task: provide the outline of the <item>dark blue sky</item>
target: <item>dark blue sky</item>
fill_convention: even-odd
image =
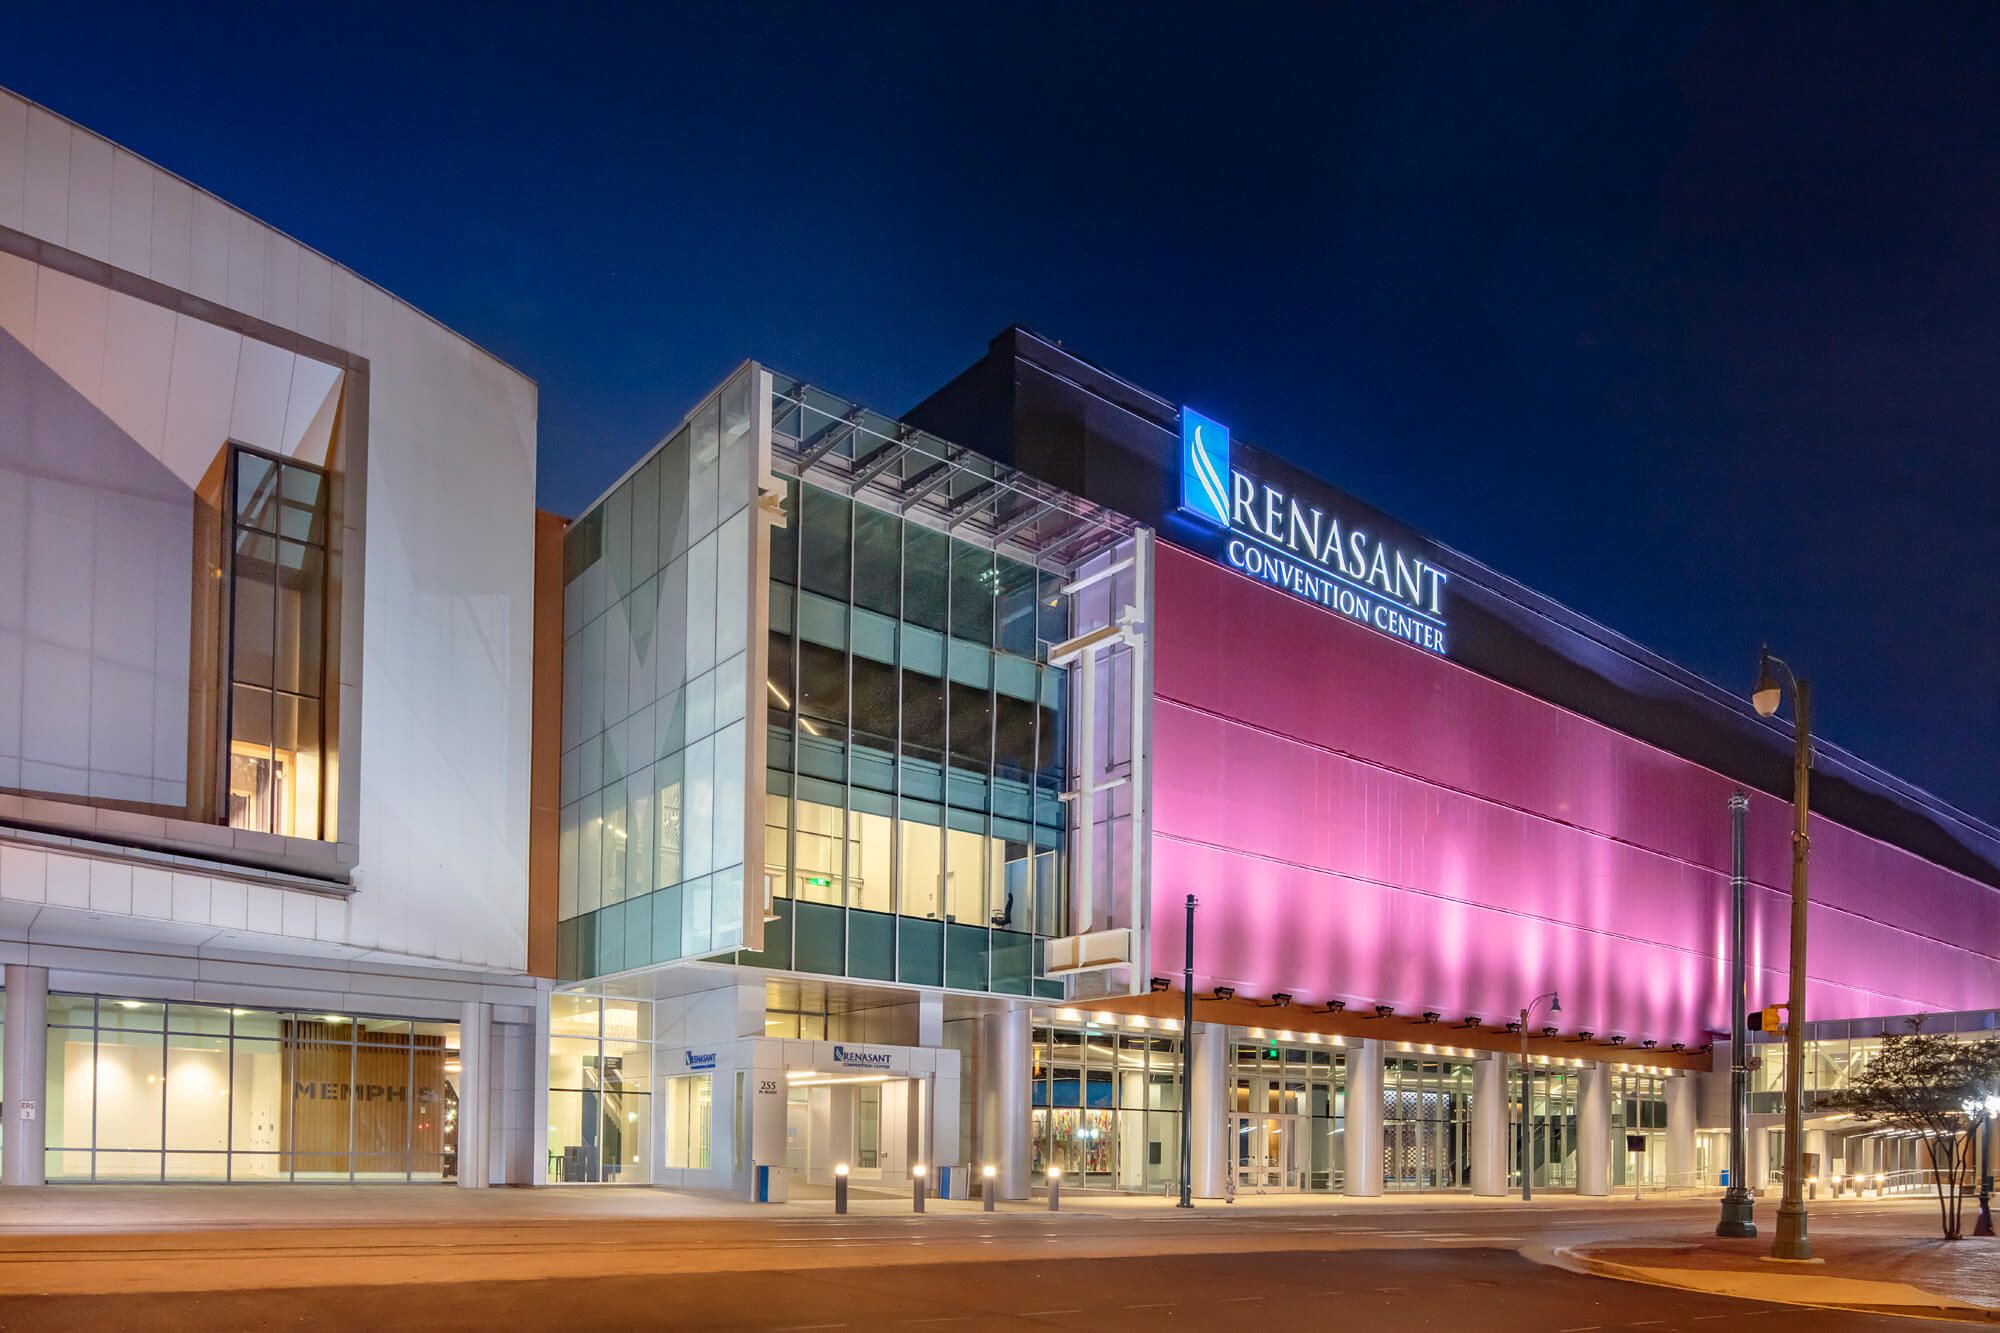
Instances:
[[[1019,320],[1167,396],[1189,402],[1431,533],[1729,686],[1746,686],[1765,638],[1815,678],[1823,733],[1985,818],[2000,819],[2000,521],[2000,5],[1259,7],[780,5],[561,7],[540,15],[493,5],[116,7],[31,7],[9,16],[0,79],[246,208],[460,328],[540,381],[542,503],[573,514],[737,361],[750,355],[891,412],[904,410]]]

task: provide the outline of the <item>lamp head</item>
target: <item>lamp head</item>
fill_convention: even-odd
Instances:
[[[1759,671],[1751,695],[1753,707],[1759,715],[1767,718],[1775,715],[1782,700],[1782,690],[1771,669],[1768,647],[1761,651]]]
[[[1052,1181],[1057,1181],[1061,1179],[1063,1173],[1061,1167],[1052,1165],[1048,1168],[1047,1177]]]
[[[1552,1001],[1550,1011],[1551,1014],[1557,1014],[1561,1013],[1561,1008],[1559,995],[1552,995]]]
[[[849,1165],[843,1161],[835,1165],[834,1172],[837,1177],[846,1177],[849,1173]]]

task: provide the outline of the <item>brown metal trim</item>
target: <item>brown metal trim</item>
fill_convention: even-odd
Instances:
[[[1295,1005],[1282,1007],[1242,995],[1224,1001],[1198,992],[1194,998],[1195,1021],[1261,1029],[1268,1033],[1290,1032],[1425,1046],[1518,1055],[1522,1049],[1520,1036],[1505,1029],[1506,1016],[1497,1015],[1477,1028],[1466,1027],[1463,1018],[1441,1018],[1437,1023],[1400,1015],[1378,1018],[1372,1013],[1329,1013],[1321,1008]],[[1631,1045],[1614,1046],[1604,1040],[1580,1041],[1576,1033],[1529,1037],[1528,1053],[1554,1061],[1588,1060],[1626,1066],[1684,1072],[1710,1072],[1713,1062],[1709,1051],[1640,1050]],[[1168,991],[1067,1002],[1062,1008],[1108,1015],[1134,1015],[1157,1019],[1180,1019],[1184,1005],[1178,987]]]
[[[569,522],[553,513],[537,511],[534,518],[530,792],[527,913],[527,972],[547,979],[556,976],[559,878],[561,719],[563,691],[563,650],[564,538]]]

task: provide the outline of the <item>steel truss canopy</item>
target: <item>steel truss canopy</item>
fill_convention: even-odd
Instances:
[[[776,470],[858,498],[865,496],[881,507],[995,549],[1011,548],[1042,566],[1073,570],[1131,536],[1139,525],[1125,516],[1068,493],[1010,467],[774,370],[772,374],[773,457]]]

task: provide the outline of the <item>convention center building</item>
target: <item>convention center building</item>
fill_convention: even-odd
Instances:
[[[557,994],[551,1021],[550,1166],[562,1180],[643,1181],[771,1195],[833,1178],[900,1187],[917,1166],[1020,1198],[1057,1167],[1074,1186],[1174,1190],[1186,1114],[1194,1192],[1466,1190],[1640,1188],[1720,1183],[1726,1094],[1733,798],[1743,795],[1751,1004],[1779,1000],[1787,985],[1790,733],[1733,695],[1415,531],[1184,408],[1018,328],[900,421],[755,362],[745,364],[565,533]],[[2000,985],[2000,834],[1825,744],[1814,782],[1811,1015],[1875,1039],[1913,1012],[1953,1030],[1990,1030]],[[1809,1125],[1821,1169],[1863,1159],[1831,1119]],[[1758,1113],[1756,1171],[1769,1174],[1776,1115]],[[1819,1085],[1835,1087],[1850,1058],[1844,1043]],[[1182,1030],[1190,966],[1195,1028]]]
[[[652,1185],[775,1199],[822,1189],[843,1168],[855,1187],[1025,1196],[1057,1171],[1076,1188],[1170,1193],[1186,1168],[1194,1194],[1714,1187],[1726,1162],[1733,833],[1741,807],[1750,1005],[1780,1000],[1788,985],[1790,725],[1254,445],[1255,426],[1153,393],[1021,327],[900,418],[758,361],[743,361],[574,520],[536,511],[537,387],[501,360],[327,257],[49,110],[0,93],[0,1180]],[[1897,1170],[1909,1146],[1818,1108],[1908,1016],[1967,1037],[1993,1032],[2000,995],[2000,831],[1824,742],[1812,776],[1808,1154],[1815,1173]],[[1764,1044],[1751,1094],[1753,1185],[1777,1164],[1779,1051]]]

